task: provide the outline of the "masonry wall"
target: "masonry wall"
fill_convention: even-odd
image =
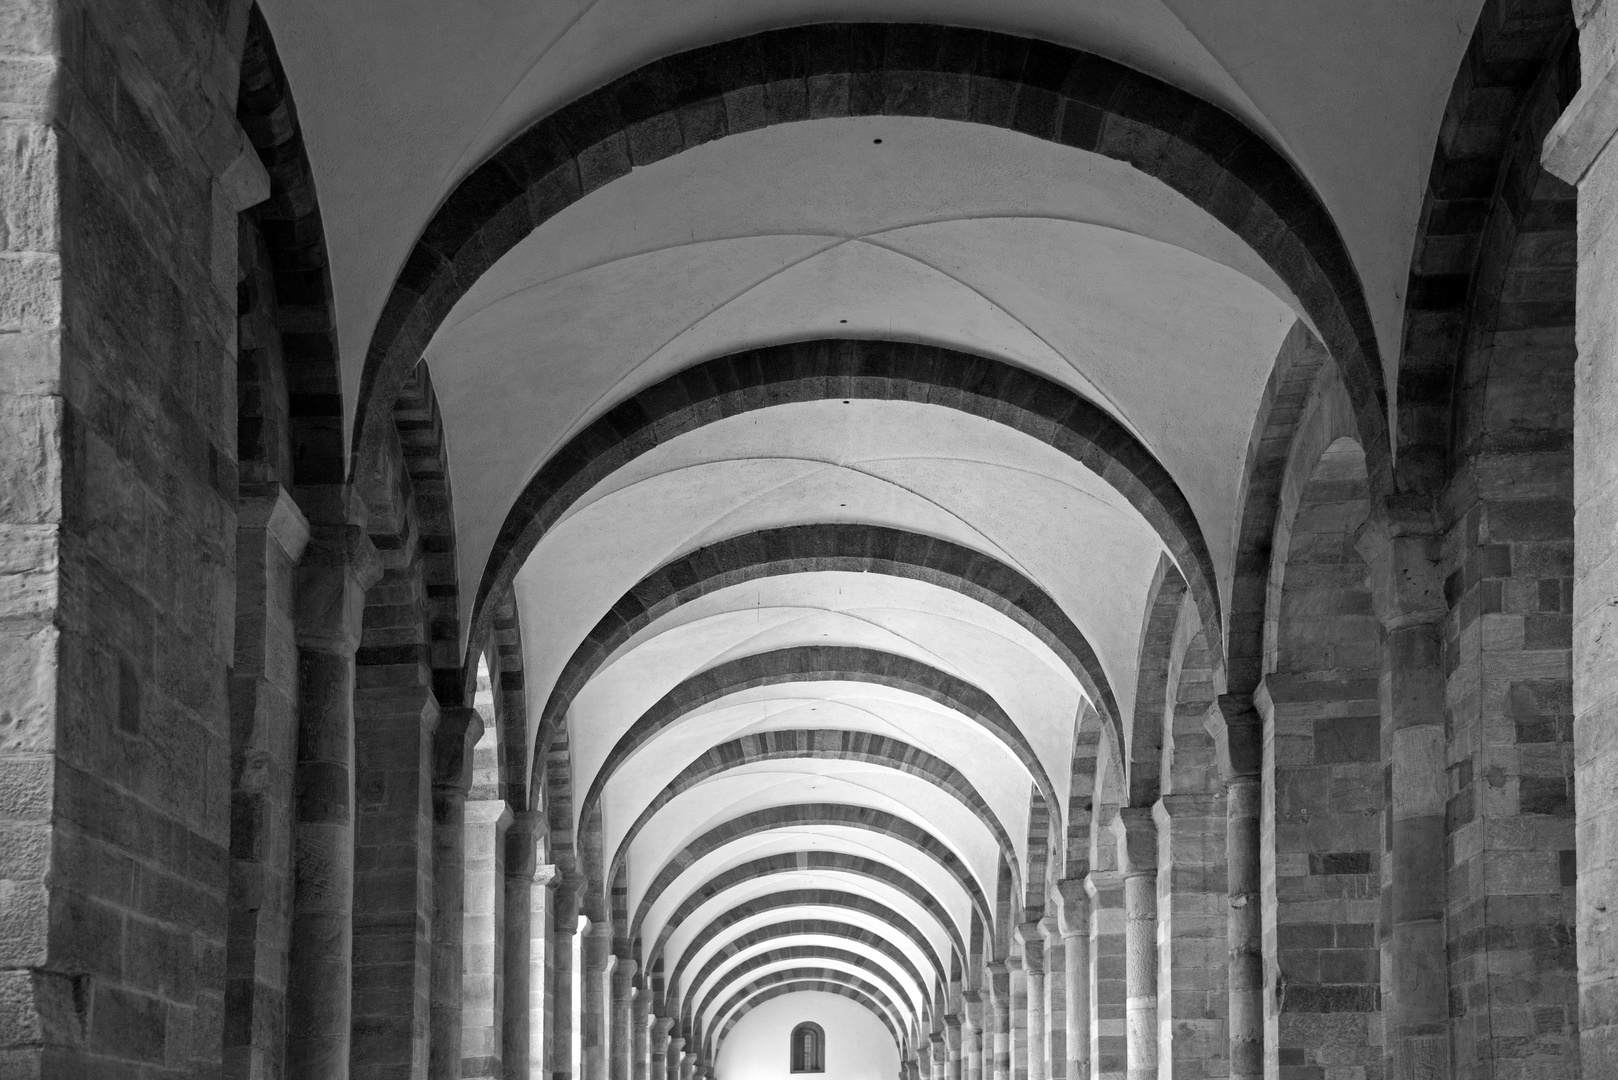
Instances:
[[[0,1073],[77,1077],[138,1067],[152,1077],[218,1073],[221,1060],[230,800],[228,674],[233,652],[235,541],[235,279],[238,211],[261,189],[233,119],[234,54],[214,4],[136,0],[121,4],[5,3],[0,8],[9,53],[0,128],[8,159],[0,195],[0,340],[0,905]]]

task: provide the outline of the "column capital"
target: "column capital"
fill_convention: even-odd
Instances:
[[[1048,946],[1053,940],[1060,941],[1061,935],[1059,919],[1047,909],[1047,913],[1037,922],[1042,937]]]
[[[238,501],[237,529],[262,529],[281,549],[291,562],[296,563],[301,559],[311,535],[310,523],[284,487],[277,483],[262,485],[262,489],[243,494]]]
[[[1118,847],[1118,859],[1125,878],[1157,873],[1157,832],[1151,809],[1146,807],[1123,807],[1112,824]]]
[[[653,1030],[655,1035],[660,1038],[667,1039],[672,1028],[675,1022],[673,1018],[658,1016],[654,1016],[653,1021]]]
[[[1377,499],[1355,539],[1355,547],[1368,568],[1367,583],[1371,591],[1372,609],[1387,630],[1444,620],[1449,610],[1443,591],[1443,562],[1440,547],[1441,533],[1437,511],[1431,499],[1424,496],[1389,496]]]
[[[586,883],[582,877],[564,873],[553,886],[555,901],[553,913],[553,929],[556,933],[572,935],[577,933],[581,906]]]
[[[473,748],[484,732],[483,721],[474,708],[452,706],[440,708],[438,725],[434,733],[432,782],[434,794],[441,797],[465,797],[470,790],[474,761]]]
[[[1029,974],[1042,974],[1044,969],[1044,936],[1041,922],[1036,920],[1019,924],[1015,930],[1015,935],[1022,948],[1022,965]]]
[[[1227,787],[1234,783],[1258,781],[1262,772],[1263,718],[1255,708],[1252,697],[1245,694],[1221,694],[1211,703],[1204,717],[1204,727],[1214,741],[1219,774]]]
[[[299,648],[350,655],[357,649],[361,637],[365,592],[383,575],[383,560],[362,528],[353,524],[313,526],[297,570],[297,587],[295,593],[295,625]]]
[[[1082,876],[1059,880],[1052,891],[1055,900],[1058,926],[1064,938],[1089,933],[1089,913],[1090,899]]]
[[[559,878],[559,869],[555,864],[550,863],[536,865],[533,880],[535,885],[555,890]]]
[[[466,807],[466,820],[468,824],[481,824],[493,826],[498,829],[508,827],[512,819],[512,813],[509,805],[504,799],[468,800]]]
[[[1613,56],[1596,78],[1583,81],[1579,90],[1543,140],[1541,151],[1541,163],[1548,172],[1569,184],[1578,184],[1618,132],[1618,56]]]

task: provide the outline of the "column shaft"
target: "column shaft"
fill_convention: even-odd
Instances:
[[[465,905],[463,924],[462,1076],[469,1080],[502,1080],[501,1054],[503,1039],[504,971],[502,948],[504,941],[506,836],[513,816],[505,800],[474,800],[467,803],[465,829]]]
[[[611,930],[609,925],[594,923],[586,931],[583,956],[584,966],[583,997],[581,1013],[582,1065],[583,1080],[609,1080],[608,1044],[611,1036],[608,1013],[611,994],[611,976],[613,964]]]
[[[555,887],[550,954],[550,998],[547,1009],[548,1055],[551,1080],[570,1080],[573,1076],[573,1057],[575,1045],[580,1045],[580,1033],[574,1029],[575,938],[578,932],[580,899],[583,881],[570,877],[564,879]]]
[[[464,883],[464,810],[472,772],[472,748],[482,733],[482,720],[473,709],[444,710],[434,742],[433,812],[434,816],[433,882],[435,899],[430,993],[430,1036],[428,1068],[429,1080],[460,1080],[462,1045]]]
[[[1044,1051],[1046,1080],[1065,1080],[1067,1073],[1066,1038],[1066,984],[1065,947],[1054,915],[1047,915],[1039,925],[1044,944],[1044,993],[1042,1010],[1045,1028]]]
[[[298,570],[298,719],[293,917],[289,947],[287,1075],[302,1080],[347,1080],[351,1039],[354,872],[354,702],[355,650],[359,644],[366,588],[381,574],[380,561],[360,526],[316,527]]]
[[[1090,991],[1090,933],[1089,899],[1084,890],[1082,878],[1060,881],[1057,888],[1060,901],[1058,927],[1063,939],[1063,957],[1065,972],[1066,1077],[1070,1080],[1091,1080]]]
[[[1221,777],[1226,787],[1226,845],[1228,908],[1228,1024],[1230,1080],[1261,1080],[1264,1074],[1264,973],[1262,927],[1261,833],[1263,736],[1262,722],[1248,697],[1232,694],[1221,696],[1209,710],[1207,726],[1217,745]]]
[[[636,1043],[633,1022],[634,999],[636,995],[633,981],[637,965],[632,959],[615,956],[611,981],[610,1018],[611,1023],[609,1072],[610,1080],[630,1080]]]
[[[1012,1007],[1009,968],[1005,962],[998,961],[989,965],[992,996],[990,1002],[993,1023],[992,1042],[992,1080],[1011,1080],[1011,1025]],[[985,1046],[986,1060],[990,1049]]]
[[[534,935],[533,926],[535,880],[545,821],[542,812],[526,811],[515,813],[506,837],[504,938],[502,951],[503,985],[501,1020],[501,1080],[530,1080],[532,1047],[543,1025],[533,1023],[531,991],[536,962],[543,963],[543,951],[536,957],[533,952]]]
[[[1158,1051],[1157,1030],[1157,847],[1155,823],[1150,808],[1128,807],[1120,810],[1114,826],[1119,848],[1119,861],[1124,873],[1124,888],[1127,1069],[1129,1080],[1156,1080]]]

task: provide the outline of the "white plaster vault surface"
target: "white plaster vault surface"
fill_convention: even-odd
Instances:
[[[625,397],[698,362],[759,345],[835,336],[923,341],[989,356],[1056,380],[1111,413],[1165,466],[1192,504],[1227,598],[1242,472],[1262,388],[1299,305],[1266,264],[1205,212],[1126,165],[1002,130],[920,118],[865,118],[786,124],[705,144],[611,182],[540,226],[477,282],[440,328],[427,353],[442,411],[454,488],[461,598],[470,606],[504,516],[532,474],[574,434]],[[757,0],[494,0],[469,6],[429,0],[261,0],[297,97],[327,230],[349,422],[374,321],[412,243],[455,183],[524,127],[593,88],[664,55],[768,29],[822,21],[931,21],[1039,37],[1112,57],[1220,105],[1263,134],[1306,175],[1335,218],[1364,284],[1387,371],[1396,365],[1405,279],[1431,144],[1480,0]],[[1122,713],[1132,712],[1144,602],[1164,544],[1121,495],[1077,463],[1020,432],[937,407],[898,402],[830,401],[776,407],[718,422],[660,445],[587,492],[537,546],[515,582],[526,652],[530,734],[568,656],[619,596],[663,563],[720,539],[790,524],[853,521],[945,538],[1013,566],[1055,599],[1093,646]],[[725,661],[798,644],[856,645],[917,659],[992,694],[1029,744],[1065,807],[1081,686],[1059,657],[1011,619],[945,588],[878,575],[820,571],[735,585],[677,609],[642,630],[595,673],[568,713],[575,793],[581,801],[617,740],[648,707],[683,680]],[[630,757],[604,786],[603,837],[609,859],[655,794],[708,747],[752,732],[811,727],[875,732],[915,745],[958,768],[987,803],[1026,865],[1031,773],[1001,741],[970,720],[915,694],[859,682],[796,682],[747,690],[699,708]],[[930,830],[964,862],[984,895],[996,895],[997,841],[977,816],[926,781],[858,762],[792,759],[723,772],[670,801],[627,847],[630,911],[674,852],[715,825],[752,810],[824,801],[886,810]],[[680,903],[715,874],[764,855],[809,850],[855,853],[900,868],[935,896],[962,937],[972,930],[969,896],[936,862],[888,836],[842,826],[782,828],[732,841],[686,869],[649,909],[641,940],[654,942]],[[894,888],[846,873],[797,871],[730,889],[673,930],[666,960],[672,966],[713,914],[782,889],[828,886],[876,899],[911,918],[948,962],[947,930]],[[818,915],[884,932],[872,918],[837,909],[804,908],[742,921],[689,958],[688,979],[716,949],[756,925]],[[798,935],[743,953],[806,942],[863,952],[849,941]],[[924,991],[873,951],[914,1008]]]

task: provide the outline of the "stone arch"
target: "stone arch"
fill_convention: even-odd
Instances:
[[[1380,1029],[1382,979],[1377,936],[1383,866],[1384,775],[1379,687],[1382,628],[1372,609],[1366,567],[1354,544],[1371,507],[1371,491],[1358,445],[1343,426],[1342,401],[1332,380],[1305,419],[1291,455],[1276,532],[1265,677],[1256,699],[1274,753],[1267,755],[1261,842],[1273,871],[1263,881],[1266,1060],[1302,1055],[1309,1064],[1330,1068],[1381,1063],[1383,1049],[1372,1041]],[[1322,1022],[1336,1034],[1327,1044],[1319,1037]]]
[[[770,988],[815,981],[839,984],[861,992],[879,1005],[896,1022],[907,1015],[909,1011],[900,1009],[881,987],[839,969],[804,966],[765,975],[746,985],[716,1010],[716,1016],[728,1016],[740,1005]],[[717,1053],[719,1040],[710,1039],[707,1042],[706,1054],[711,1061]],[[894,1031],[894,1024],[889,1024],[890,1031]]]
[[[1480,294],[1490,298],[1500,283],[1487,265],[1493,255],[1514,245],[1513,238],[1533,197],[1529,190],[1554,179],[1538,180],[1540,143],[1550,123],[1534,116],[1536,109],[1549,108],[1552,123],[1579,86],[1578,48],[1572,9],[1565,4],[1542,8],[1520,0],[1486,0],[1453,84],[1438,137],[1411,264],[1398,383],[1397,479],[1402,490],[1436,492],[1453,472],[1456,444],[1465,440],[1457,412],[1463,361]],[[1539,309],[1518,311],[1534,323],[1564,300],[1570,314],[1573,290],[1569,284],[1556,295],[1528,300]],[[1505,201],[1505,221],[1497,208]]]
[[[716,951],[690,981],[692,987],[702,986],[724,963],[759,944],[785,937],[810,935],[838,938],[862,945],[884,956],[915,982],[926,1000],[932,999],[934,981],[925,978],[911,960],[885,938],[866,929],[840,921],[817,918],[788,920],[757,928],[735,938]],[[667,984],[671,993],[675,992],[675,983],[671,978]]]
[[[813,991],[835,994],[860,1003],[880,1019],[893,1037],[903,1057],[910,1043],[886,1016],[874,999],[865,995],[855,987],[828,980],[807,980],[800,982],[777,985],[762,990],[742,1003],[708,1044],[707,1056],[712,1061],[729,1032],[746,1013],[773,998],[796,992]]]
[[[760,968],[795,960],[830,960],[864,968],[874,979],[887,986],[896,1001],[908,1001],[908,996],[900,985],[892,980],[891,974],[871,966],[868,957],[859,953],[824,945],[780,946],[758,954],[740,963],[727,974],[726,979],[732,981]],[[694,1006],[688,1005],[685,1011],[687,1017],[699,1016],[706,1013],[728,982],[716,982],[715,986]],[[918,986],[918,992],[925,993],[925,988]]]
[[[1018,922],[1036,919],[1044,909],[1048,883],[1052,825],[1050,805],[1036,789],[1030,795],[1026,846],[1027,868],[1019,898],[1022,914]],[[1015,868],[1011,866],[1013,890],[1016,888]],[[1061,836],[1059,815],[1056,822],[1057,836]]]
[[[1003,362],[934,346],[892,341],[839,339],[798,342],[743,351],[690,367],[630,397],[584,428],[538,470],[511,507],[496,539],[473,606],[472,639],[480,639],[488,619],[487,598],[509,588],[517,571],[545,533],[579,497],[615,470],[666,441],[726,417],[796,402],[842,399],[920,402],[969,413],[1023,431],[1063,452],[1116,489],[1155,530],[1186,577],[1211,638],[1222,638],[1215,569],[1195,514],[1172,476],[1131,433],[1104,411],[1063,386]]]
[[[988,920],[990,913],[981,888],[969,868],[936,836],[909,821],[880,810],[850,805],[799,803],[759,810],[724,822],[694,840],[666,861],[643,895],[631,923],[632,935],[637,934],[651,907],[685,870],[708,854],[740,838],[781,828],[815,825],[842,826],[886,835],[902,842],[931,858],[959,884],[977,910]]]
[[[649,744],[659,733],[694,710],[741,690],[782,683],[840,681],[876,684],[910,692],[947,707],[992,733],[1017,757],[1052,810],[1053,821],[1061,821],[1053,786],[1031,745],[993,697],[973,685],[932,666],[904,657],[861,647],[839,646],[797,646],[741,657],[690,676],[652,705],[620,738],[599,767],[580,809],[581,830],[598,815],[605,784],[629,757]]]
[[[521,623],[512,598],[508,593],[495,605],[493,623],[487,651],[492,656],[491,675],[501,724],[500,763],[501,780],[509,802],[517,810],[536,808],[530,803],[526,750],[528,715]]]
[[[1085,702],[1075,719],[1070,769],[1070,791],[1065,841],[1065,878],[1080,879],[1088,872],[1090,864],[1089,848],[1097,780],[1104,740],[1101,726],[1093,709]]]
[[[1345,372],[1374,476],[1387,472],[1385,401],[1378,348],[1358,276],[1334,222],[1306,179],[1259,135],[1216,106],[1123,65],[1061,45],[972,29],[914,24],[820,24],[758,34],[660,59],[593,91],[527,128],[456,184],[422,232],[383,307],[366,355],[353,443],[358,462],[406,370],[417,362],[444,317],[480,276],[537,225],[619,175],[717,138],[774,124],[837,116],[919,115],[1002,127],[1121,161],[1160,180],[1226,225],[1270,265],[1307,312]]]
[[[924,910],[947,932],[955,949],[964,955],[964,939],[954,921],[935,897],[909,875],[887,863],[842,852],[808,850],[769,856],[738,865],[704,881],[702,887],[686,898],[669,918],[646,955],[652,963],[663,957],[666,945],[674,930],[702,905],[727,890],[743,883],[801,871],[833,871],[864,877],[887,885],[902,893]]]
[[[1156,801],[1161,789],[1161,763],[1163,748],[1163,728],[1169,691],[1169,670],[1173,661],[1172,648],[1186,590],[1185,581],[1166,557],[1161,557],[1148,593],[1141,632],[1134,716],[1130,729],[1126,767],[1127,801],[1130,806],[1149,807]]]
[[[963,774],[945,761],[904,742],[868,732],[817,729],[763,731],[712,747],[689,765],[652,800],[625,833],[614,854],[608,873],[608,880],[617,880],[636,835],[653,816],[678,794],[724,772],[762,761],[799,759],[850,760],[878,764],[925,779],[954,796],[988,827],[1015,865],[1016,853],[1002,822]]]
[[[542,715],[537,743],[544,746],[549,731],[563,723],[573,700],[606,661],[635,634],[678,607],[724,588],[762,578],[796,573],[835,571],[878,573],[920,580],[956,591],[993,608],[1033,634],[1067,664],[1089,696],[1109,718],[1118,715],[1115,698],[1095,651],[1059,605],[1040,587],[1013,568],[988,555],[942,539],[876,525],[824,522],[763,530],[722,540],[670,561],[626,591],[572,654],[555,684]]]

